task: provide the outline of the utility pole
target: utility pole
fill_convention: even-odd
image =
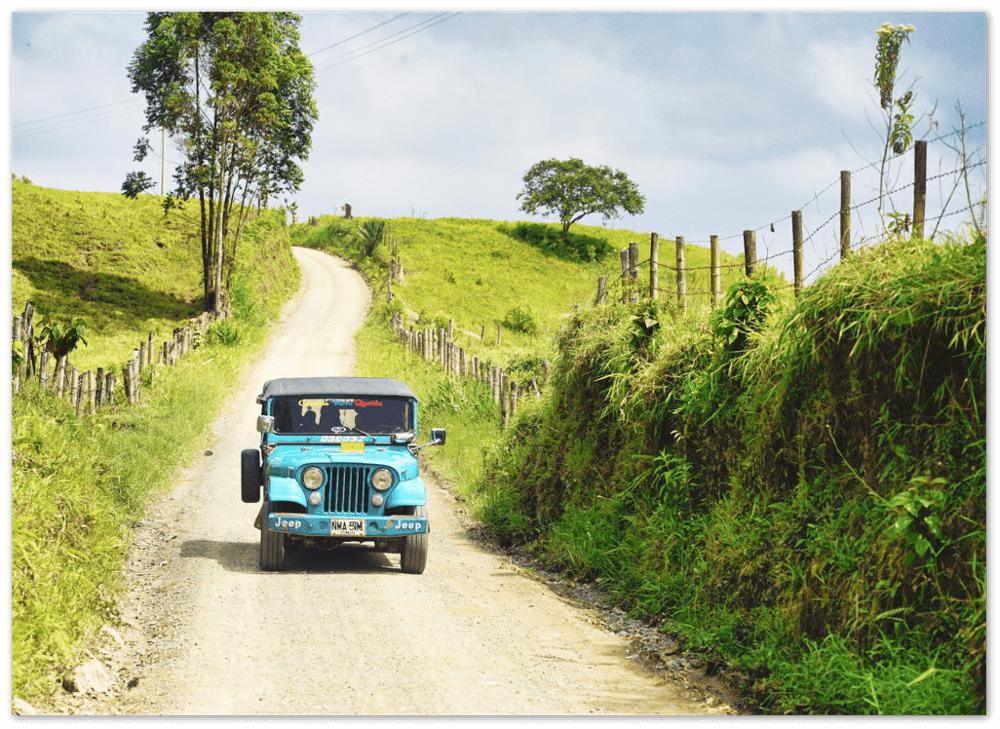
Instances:
[[[161,198],[164,194],[165,166],[165,152],[166,132],[165,127],[162,130],[161,157]]]

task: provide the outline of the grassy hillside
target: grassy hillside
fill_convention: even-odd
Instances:
[[[173,475],[202,445],[207,428],[247,362],[262,345],[267,323],[298,284],[298,269],[291,254],[283,213],[267,213],[251,226],[239,251],[231,319],[212,326],[200,346],[177,367],[147,369],[144,373],[144,402],[138,407],[121,403],[80,418],[65,402],[54,400],[31,383],[12,400],[11,584],[12,613],[11,668],[13,696],[35,701],[58,689],[62,671],[81,660],[81,647],[104,622],[113,622],[119,571],[128,547],[131,526],[141,519],[148,495],[171,486]],[[153,331],[160,342],[200,309],[200,245],[191,235],[192,215],[175,211],[165,218],[154,197],[126,201],[121,196],[51,190],[16,181],[13,185],[13,309],[19,313],[26,298],[61,323],[80,313],[86,318],[88,345],[70,355],[78,369],[104,365],[119,370],[140,340]]]
[[[569,245],[559,241],[557,224],[496,222],[492,220],[396,218],[387,221],[390,235],[398,247],[405,274],[405,285],[395,284],[394,293],[411,313],[417,314],[416,326],[446,326],[449,319],[454,319],[457,337],[469,351],[503,364],[524,351],[547,351],[548,344],[574,306],[587,306],[595,300],[598,276],[607,275],[610,298],[620,294],[618,251],[633,241],[640,243],[641,261],[649,259],[649,234],[580,225],[573,226]],[[365,255],[356,229],[368,219],[347,220],[323,216],[316,225],[297,225],[292,232],[294,244],[325,249],[356,262],[382,294],[388,263],[388,249],[380,246],[371,257]],[[692,269],[687,280],[690,292],[709,292],[709,250],[689,244],[686,265]],[[526,307],[537,317],[538,331],[534,337],[505,326],[502,347],[496,348],[496,327],[517,306]],[[671,292],[674,285],[665,268],[661,273],[661,288]],[[671,263],[672,245],[661,245],[661,263]],[[723,265],[739,264],[739,260],[723,253]],[[723,285],[735,280],[732,270],[723,272]],[[648,281],[648,266],[642,266],[640,281]],[[486,340],[477,341],[485,325]]]
[[[568,247],[559,238],[560,225],[536,223],[509,223],[490,220],[398,218],[387,220],[389,233],[398,247],[405,274],[405,285],[394,284],[394,305],[418,316],[414,326],[447,327],[449,319],[455,319],[456,341],[471,354],[500,365],[522,378],[540,378],[539,361],[556,357],[555,338],[575,306],[588,307],[596,296],[598,276],[607,275],[609,282],[619,279],[618,251],[633,241],[640,243],[641,260],[648,258],[649,234],[579,225],[573,226]],[[357,369],[360,374],[395,377],[408,381],[421,400],[421,423],[449,428],[448,448],[427,450],[426,456],[475,507],[488,508],[489,499],[470,490],[482,472],[483,456],[499,434],[499,413],[484,387],[446,377],[438,367],[407,357],[388,332],[385,287],[389,257],[386,245],[367,255],[356,231],[367,219],[346,220],[330,216],[292,228],[293,244],[324,249],[354,262],[371,281],[375,290],[373,313],[358,337]],[[496,326],[516,307],[526,308],[538,323],[534,336],[505,325],[500,346],[496,345]],[[700,268],[709,266],[709,250],[689,244],[687,266]],[[692,272],[688,283],[689,291],[711,291],[707,271]],[[735,281],[732,269],[723,270],[723,286]],[[669,291],[673,283],[661,272],[661,287]],[[671,261],[664,253],[673,247],[661,244],[661,263]],[[621,288],[609,283],[609,297],[618,296]],[[723,254],[723,265],[738,264],[739,260]],[[485,325],[486,338],[478,339]],[[639,276],[646,280],[648,267]]]
[[[190,205],[166,216],[150,195],[133,202],[118,194],[84,193],[51,189],[15,181],[12,185],[12,271],[11,302],[14,313],[22,311],[26,300],[32,301],[38,310],[61,317],[82,316],[96,339],[73,355],[73,363],[82,371],[107,364],[105,357],[117,358],[150,332],[166,332],[202,310],[201,257],[198,206]]]
[[[552,564],[585,578],[597,577],[634,614],[658,621],[716,666],[734,665],[745,692],[764,712],[825,714],[967,714],[986,710],[986,453],[985,238],[972,241],[890,241],[843,262],[806,291],[798,302],[782,311],[759,278],[736,290],[709,325],[695,325],[648,308],[603,307],[578,313],[561,335],[553,382],[542,401],[523,409],[487,459],[479,491],[495,494],[490,522],[512,542],[533,544]]]

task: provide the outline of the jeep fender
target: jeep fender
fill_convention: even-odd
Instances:
[[[386,499],[385,508],[389,509],[402,506],[421,506],[426,504],[426,490],[425,485],[420,477],[400,482],[391,490]]]
[[[271,502],[292,502],[298,504],[303,507],[303,511],[307,509],[306,497],[296,479],[277,476],[268,476],[267,500]]]

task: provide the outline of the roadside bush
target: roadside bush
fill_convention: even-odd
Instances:
[[[229,347],[234,347],[239,345],[241,341],[241,335],[239,326],[229,319],[221,319],[212,323],[208,328],[206,334],[206,338],[209,343],[214,343]]]
[[[597,237],[571,231],[566,241],[562,239],[561,227],[555,224],[519,222],[512,224],[503,223],[498,228],[501,232],[530,244],[548,253],[567,259],[585,262],[600,262],[615,250],[606,240]]]
[[[508,310],[505,315],[501,323],[505,328],[516,331],[522,332],[531,336],[535,336],[539,333],[540,325],[538,316],[536,312],[530,305],[524,304],[518,304]]]

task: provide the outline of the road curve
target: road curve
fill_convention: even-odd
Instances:
[[[234,397],[215,422],[205,453],[186,469],[175,489],[152,508],[138,531],[125,617],[137,638],[125,688],[109,701],[109,713],[209,715],[372,715],[689,714],[727,713],[627,661],[628,645],[581,609],[568,604],[503,558],[477,548],[458,523],[450,495],[428,478],[432,529],[427,570],[423,575],[402,575],[396,555],[382,555],[359,546],[308,557],[290,552],[286,572],[263,573],[258,570],[258,532],[252,526],[258,507],[240,502],[239,452],[260,442],[253,426],[259,409],[254,400],[266,378],[353,374],[353,333],[361,325],[370,296],[363,279],[344,262],[317,251],[294,249],[303,271],[302,288],[284,311],[280,325],[259,361],[247,370]]]

